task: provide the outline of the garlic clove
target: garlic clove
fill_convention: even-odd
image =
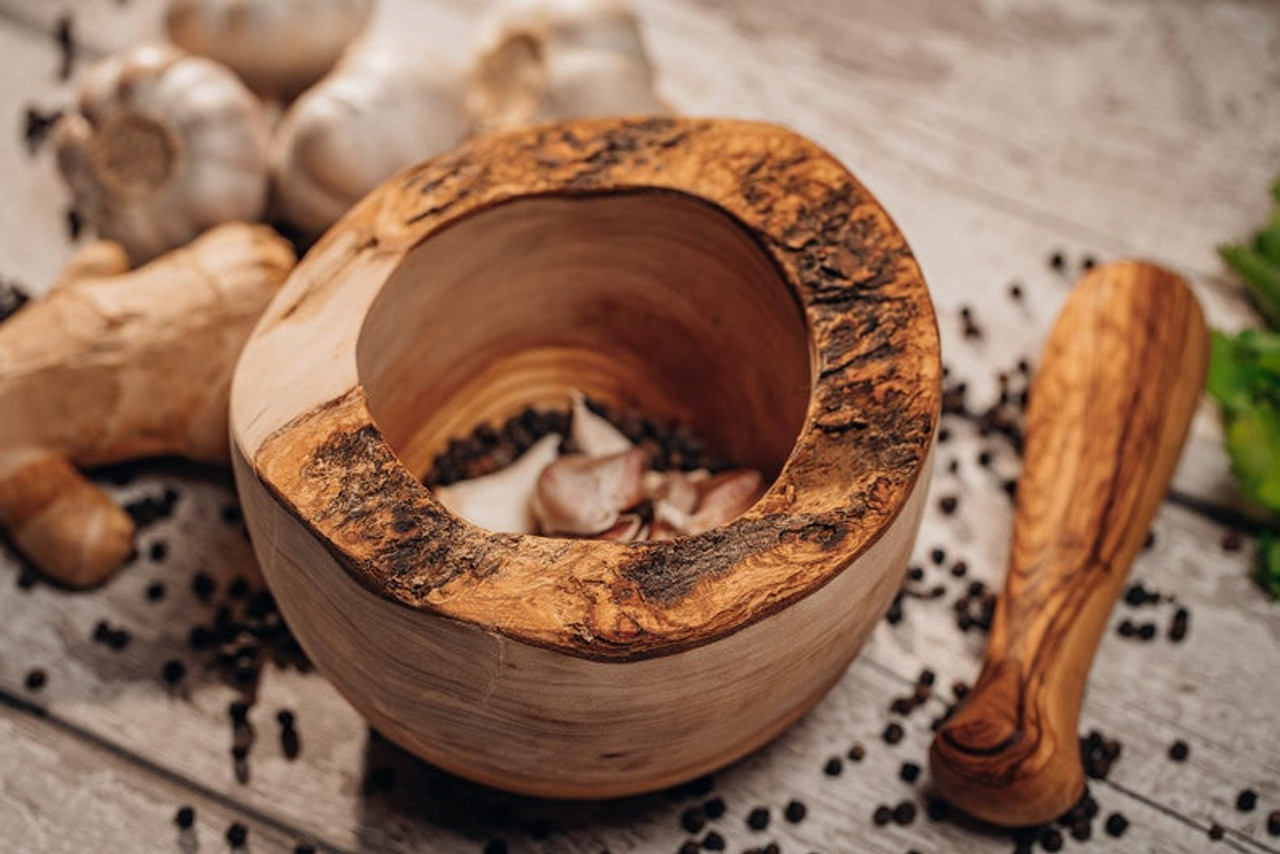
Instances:
[[[570,436],[571,444],[581,453],[588,457],[597,458],[623,453],[631,449],[633,445],[628,438],[609,421],[593,412],[586,404],[584,395],[580,392],[574,391],[573,396]]]
[[[468,521],[497,533],[534,533],[538,529],[531,508],[531,501],[543,472],[557,458],[562,437],[550,433],[536,442],[512,464],[491,474],[435,488],[435,497],[447,510]]]
[[[759,472],[752,469],[740,469],[717,474],[708,478],[699,484],[700,500],[697,508],[690,518],[684,532],[692,535],[702,533],[731,521],[752,506],[762,493],[762,478]]]
[[[643,475],[647,464],[646,454],[640,449],[634,448],[622,453],[600,458],[591,458],[581,454],[569,454],[561,457],[545,469],[538,481],[532,504],[533,511],[544,533],[589,536],[608,530],[617,522],[623,510],[634,505],[644,497]]]
[[[190,52],[215,59],[233,69],[249,87],[263,96],[287,98],[297,95],[328,72],[354,38],[366,27],[375,3],[371,0],[169,0],[165,22],[171,40]]]
[[[639,513],[625,513],[620,515],[614,525],[608,529],[595,535],[596,539],[609,540],[623,542],[632,542],[648,538],[648,532],[644,521]]]

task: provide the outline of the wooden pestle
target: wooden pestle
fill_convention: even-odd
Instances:
[[[980,676],[962,707],[939,729],[930,751],[931,769],[939,793],[957,807],[978,818],[1003,826],[1028,826],[1051,821],[1070,809],[1084,793],[1084,774],[1078,747],[1078,720],[1088,671],[1111,611],[1172,475],[1206,377],[1208,339],[1202,312],[1188,285],[1172,272],[1144,262],[1120,260],[1088,273],[1072,291],[1048,339],[1032,388],[1027,412],[1025,462],[1018,485],[1013,541],[1005,586],[996,608]]]

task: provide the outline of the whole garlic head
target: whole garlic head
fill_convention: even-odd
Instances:
[[[479,130],[487,132],[540,121],[598,116],[663,114],[669,111],[653,92],[653,74],[635,16],[623,0],[501,0],[493,5],[482,23],[475,62],[468,82],[467,105]]]
[[[77,110],[63,115],[51,133],[59,169],[72,193],[77,210],[100,236],[122,244],[136,264],[186,243],[206,229],[222,222],[260,219],[266,203],[268,184],[267,153],[268,130],[261,103],[230,70],[208,59],[192,56],[169,44],[144,45],[106,59],[90,70],[82,83]]]
[[[398,170],[447,150],[466,138],[468,126],[456,75],[419,44],[400,44],[369,40],[355,43],[332,73],[292,104],[278,126],[273,143],[272,169],[282,213],[292,224],[313,235],[324,231],[358,200]]]
[[[365,27],[373,11],[373,0],[169,0],[165,22],[172,41],[190,52],[215,59],[233,69],[255,92],[284,99],[292,98],[326,74],[351,42]]]

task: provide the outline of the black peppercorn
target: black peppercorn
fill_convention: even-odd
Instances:
[[[1222,839],[1225,835],[1225,829],[1220,825],[1215,822],[1210,827],[1208,830],[1208,835],[1211,840],[1218,841]]]
[[[723,836],[714,830],[707,833],[702,840],[702,846],[705,850],[712,851],[721,851],[725,850],[726,844]]]
[[[830,757],[824,765],[823,771],[825,775],[833,777],[838,776],[843,772],[843,763],[839,757]]]
[[[915,804],[910,801],[901,801],[893,810],[893,819],[896,824],[904,826],[911,824],[916,819],[917,810]]]
[[[1177,740],[1170,746],[1168,754],[1171,759],[1176,762],[1182,762],[1186,760],[1189,754],[1189,747],[1185,741]]]
[[[1266,829],[1269,835],[1274,836],[1280,836],[1280,810],[1275,810],[1268,814]]]
[[[904,762],[900,769],[899,776],[904,782],[913,783],[918,779],[921,773],[921,769],[918,764],[911,762]]]
[[[1179,607],[1176,611],[1169,627],[1168,636],[1169,640],[1173,642],[1180,642],[1185,639],[1188,631],[1189,623],[1189,611],[1184,607]]]
[[[946,554],[944,550],[940,548],[935,548],[931,550],[930,555],[932,562],[936,565],[942,565],[946,559]]]
[[[850,761],[857,762],[861,762],[865,757],[865,747],[860,743],[856,743],[850,747],[847,753],[847,757]]]
[[[186,674],[186,666],[180,661],[175,659],[165,662],[162,668],[161,673],[162,680],[169,685],[175,685],[183,680]]]
[[[803,802],[792,799],[786,806],[784,812],[785,819],[790,823],[795,824],[803,821],[807,814],[807,807]]]
[[[1257,805],[1258,796],[1256,791],[1247,788],[1241,791],[1238,796],[1236,802],[1236,809],[1242,812],[1249,812],[1255,809]]]
[[[47,679],[47,673],[42,669],[38,668],[34,668],[26,674],[24,682],[26,689],[33,692],[41,690],[46,685]]]
[[[145,596],[148,601],[155,602],[162,600],[166,592],[166,588],[163,582],[157,581],[148,585],[145,591]]]
[[[1061,833],[1058,829],[1051,827],[1044,827],[1040,833],[1039,838],[1039,842],[1046,852],[1057,852],[1062,850],[1064,843],[1064,839]]]
[[[746,821],[748,827],[753,830],[757,831],[761,831],[767,828],[770,822],[770,813],[768,809],[763,807],[756,807],[751,810],[748,815]]]
[[[176,826],[183,830],[191,828],[194,824],[195,818],[195,810],[189,806],[181,806],[175,814],[174,822]]]
[[[246,843],[248,834],[248,829],[242,824],[238,822],[233,822],[226,831],[226,839],[229,845],[234,848],[242,847]]]
[[[886,805],[878,805],[874,811],[872,819],[874,825],[880,827],[888,825],[893,819],[893,810]]]
[[[708,819],[715,820],[723,816],[726,810],[726,805],[722,798],[717,797],[709,800],[703,804],[702,810]]]
[[[1113,812],[1107,818],[1105,824],[1105,831],[1109,836],[1117,838],[1121,837],[1126,831],[1129,825],[1127,818],[1118,812]]]
[[[701,832],[705,826],[706,818],[703,810],[696,807],[689,807],[682,812],[680,818],[680,825],[686,832],[692,835]]]
[[[895,723],[891,723],[883,730],[882,737],[885,743],[891,745],[895,745],[902,741],[905,733],[901,725]]]
[[[944,515],[950,515],[954,513],[958,505],[958,498],[953,495],[945,495],[940,498],[938,503],[939,509]]]
[[[1065,270],[1066,263],[1065,254],[1061,251],[1054,251],[1049,258],[1050,267],[1057,272],[1061,272]]]

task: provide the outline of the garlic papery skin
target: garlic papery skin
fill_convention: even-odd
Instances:
[[[550,433],[536,442],[511,465],[487,475],[436,488],[434,492],[438,501],[453,514],[496,533],[533,533],[537,528],[531,505],[533,496],[542,472],[557,458],[562,437]]]
[[[327,74],[352,41],[365,29],[374,8],[374,0],[169,0],[165,22],[171,41],[193,53],[214,59],[233,69],[251,89],[266,97],[290,99]]]
[[[193,56],[169,44],[147,44],[108,58],[90,69],[81,86],[77,110],[63,115],[51,134],[60,173],[71,191],[75,208],[100,237],[121,243],[137,265],[184,244],[208,228],[224,222],[259,220],[263,214],[268,190],[267,126],[261,103],[229,69],[209,59]]]
[[[692,535],[699,534],[723,525],[745,512],[758,500],[763,491],[763,479],[759,472],[751,469],[739,469],[716,474],[698,483],[700,496],[697,508],[689,517],[683,532]]]
[[[468,81],[467,106],[479,131],[488,132],[540,121],[598,116],[651,115],[670,112],[653,92],[653,72],[635,15],[622,0],[499,0],[481,23],[473,67]]]
[[[534,515],[546,535],[592,536],[608,530],[618,522],[622,511],[637,504],[644,496],[643,476],[647,465],[647,457],[643,450],[635,448],[607,457],[591,458],[581,454],[569,454],[562,456],[544,470],[538,481],[532,504]]]
[[[381,40],[358,41],[331,73],[292,104],[277,127],[272,152],[272,171],[281,212],[287,220],[310,236],[321,234],[364,195],[400,169],[443,152],[462,141],[470,128],[461,99],[459,77],[420,44],[403,44]]]

